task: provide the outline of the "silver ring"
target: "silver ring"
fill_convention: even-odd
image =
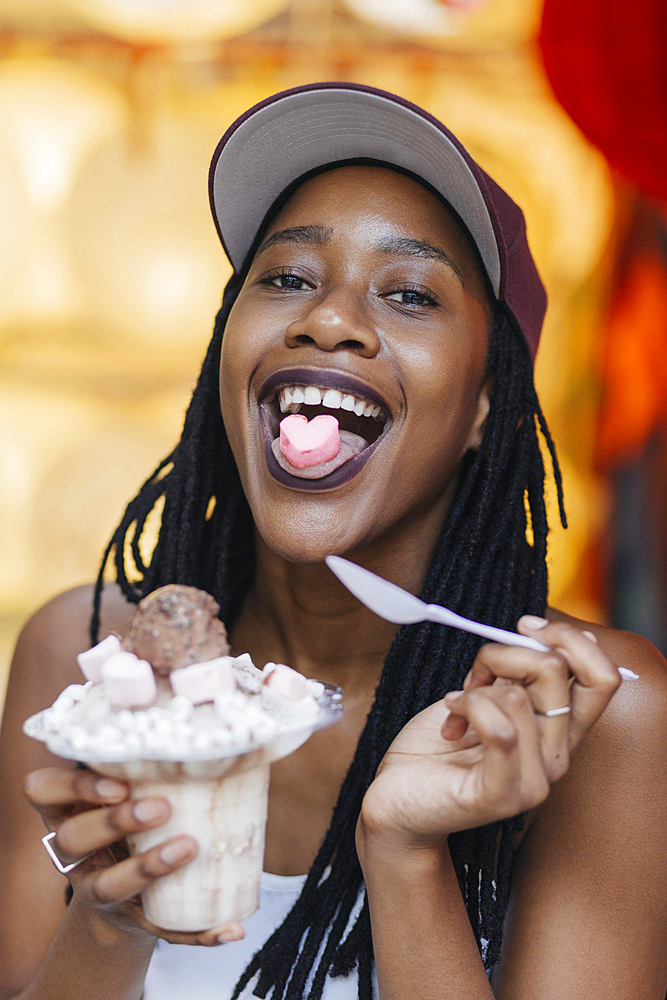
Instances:
[[[68,865],[63,865],[51,845],[50,841],[56,837],[56,831],[53,831],[41,838],[42,842],[54,865],[61,874],[66,874],[81,864],[90,857],[93,852],[89,852],[86,856]]]
[[[567,705],[562,707],[550,709],[543,712],[536,710],[536,714],[547,717],[556,717],[565,715],[571,712],[571,705]]]

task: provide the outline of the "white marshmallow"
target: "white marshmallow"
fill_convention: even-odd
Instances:
[[[132,653],[121,650],[102,663],[101,673],[108,701],[114,707],[123,708],[142,707],[150,704],[155,700],[157,692],[155,677],[151,665],[145,660],[141,660]]]
[[[170,677],[171,686],[175,695],[187,697],[194,706],[207,702],[212,702],[216,699],[232,693],[235,689],[235,681],[233,669],[233,658],[229,656],[223,656],[210,661],[194,664],[171,672]]]
[[[90,649],[77,655],[77,662],[86,679],[99,684],[102,680],[101,670],[104,663],[112,656],[121,651],[121,644],[119,638],[112,634]]]

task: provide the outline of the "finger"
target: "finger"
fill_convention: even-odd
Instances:
[[[621,678],[617,668],[601,649],[598,644],[582,631],[567,623],[553,622],[539,629],[532,627],[530,616],[524,616],[518,623],[519,630],[526,634],[535,635],[552,647],[565,658],[574,677],[570,693],[571,710],[569,736],[571,749],[577,747],[585,734],[605,708],[620,683]]]
[[[171,813],[171,808],[168,799],[157,797],[127,801],[116,807],[101,808],[85,811],[63,821],[58,827],[54,845],[62,858],[78,859],[92,852],[111,845],[133,833],[160,825],[168,819]]]
[[[571,675],[568,659],[558,650],[551,649],[545,653],[525,648],[495,643],[488,643],[480,649],[472,668],[464,682],[464,690],[472,690],[481,686],[488,686],[501,679],[519,683],[529,691],[535,709],[540,712],[568,704]]]
[[[543,759],[548,771],[550,780],[555,780],[563,774],[569,763],[570,719],[569,713],[553,716],[546,713],[564,708],[570,711],[570,688],[572,676],[568,660],[560,651],[554,649],[544,652],[492,643],[482,648],[471,672],[469,690],[474,689],[481,677],[494,678],[494,683],[508,680],[522,685],[528,693],[533,707],[539,718]]]
[[[443,738],[452,742],[462,739],[468,728],[468,721],[465,711],[462,715],[456,712],[456,704],[463,696],[466,693],[462,691],[454,691],[447,694],[444,699],[445,704],[449,710],[449,714],[446,718],[442,726],[441,731]]]
[[[167,931],[145,921],[146,928],[169,943],[174,944],[195,945],[207,947],[212,947],[242,940],[246,935],[245,929],[239,922],[231,922],[219,927],[193,933],[186,933]]]
[[[101,869],[84,871],[82,875],[77,877],[76,892],[85,903],[96,908],[106,908],[115,906],[140,894],[158,878],[177,870],[193,859],[197,855],[198,846],[193,837],[183,835],[168,840],[146,852]]]
[[[538,804],[548,795],[549,783],[542,760],[539,735],[531,702],[525,690],[516,685],[498,688],[488,687],[466,692],[454,702],[456,708],[451,710],[464,717],[475,730],[482,743],[484,751],[482,764],[469,772],[471,809],[479,819],[479,805],[483,802],[482,822],[489,822],[517,814]]]
[[[32,772],[25,777],[24,790],[29,801],[40,813],[47,823],[50,818],[60,817],[70,812],[72,807],[80,803],[99,805],[120,802],[129,795],[129,786],[123,782],[99,776],[88,770],[71,770],[55,767],[49,767]]]
[[[516,760],[518,765],[518,781],[519,811],[533,808],[547,797],[551,783],[563,774],[569,763],[566,738],[562,750],[562,767],[554,770],[551,760],[551,745],[548,739],[549,727],[545,725],[546,720],[536,716],[530,695],[524,688],[512,686],[493,690],[493,696],[508,716],[515,728],[517,736]]]

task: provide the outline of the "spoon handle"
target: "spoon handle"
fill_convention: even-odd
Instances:
[[[550,647],[532,638],[513,632],[476,622],[460,616],[449,610],[434,604],[427,604],[428,620],[452,626],[462,630],[476,634],[491,640],[509,645],[521,646],[539,651],[546,652]]]
[[[521,646],[543,652],[548,651],[550,647],[538,641],[520,634],[469,620],[456,614],[450,610],[434,604],[430,604],[426,606],[428,614],[428,620],[458,628],[507,645]],[[630,669],[621,666],[617,668],[623,680],[638,680],[640,676]]]

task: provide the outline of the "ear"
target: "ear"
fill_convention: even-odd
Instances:
[[[472,425],[467,442],[467,449],[475,451],[479,450],[484,433],[494,386],[494,375],[489,375],[482,385],[478,396],[477,411]]]

